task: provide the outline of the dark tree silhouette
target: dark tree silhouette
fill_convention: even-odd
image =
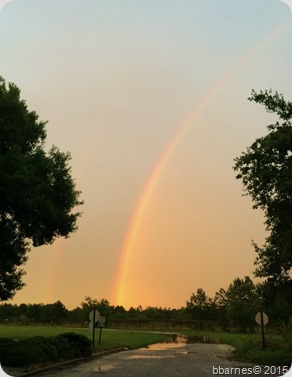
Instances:
[[[249,148],[236,159],[234,168],[238,173],[237,178],[242,180],[246,195],[251,196],[255,208],[263,209],[266,219],[265,223],[270,235],[265,239],[265,244],[261,247],[254,243],[255,250],[257,254],[255,275],[261,277],[266,277],[277,284],[289,280],[292,266],[292,142],[292,102],[286,101],[281,93],[268,91],[257,93],[253,90],[249,100],[264,105],[267,111],[277,114],[280,119],[276,123],[268,126],[268,134],[255,140]]]
[[[45,128],[46,122],[38,121],[38,116],[34,111],[29,111],[25,102],[20,97],[20,90],[12,82],[7,85],[4,79],[0,77],[0,300],[6,300],[14,296],[15,292],[23,286],[22,278],[24,271],[20,268],[25,262],[31,245],[38,246],[51,243],[58,237],[62,236],[67,237],[77,229],[76,222],[81,212],[72,212],[74,207],[83,204],[79,199],[80,194],[77,190],[68,164],[71,158],[69,153],[62,153],[54,145],[47,153],[44,149],[46,134]]]

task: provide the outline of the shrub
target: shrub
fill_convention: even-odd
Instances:
[[[69,333],[64,333],[57,336],[57,338],[66,339],[67,339],[71,349],[75,351],[75,356],[79,357],[90,356],[91,354],[91,341],[85,336],[80,334],[72,333],[67,332]]]
[[[5,358],[7,353],[16,343],[16,341],[12,339],[8,338],[0,338],[0,362],[4,362],[3,361]]]
[[[41,361],[45,362],[50,361],[57,361],[58,359],[58,355],[57,348],[52,343],[49,338],[42,336],[36,336],[34,337],[33,337],[21,340],[18,343],[18,345],[29,346],[33,346],[37,347],[41,350],[43,354],[43,358]]]
[[[79,357],[79,353],[75,346],[72,345],[66,337],[59,337],[61,336],[51,337],[36,336],[19,341],[22,343],[25,344],[35,345],[39,347],[39,348],[43,350],[44,354],[45,361],[53,361],[71,359],[77,357]]]
[[[6,354],[6,355],[3,359],[3,364],[7,366],[12,366],[17,367],[28,366],[32,364],[36,364],[44,361],[45,357],[44,358],[44,353],[42,349],[36,345],[24,344],[17,344],[11,348]]]
[[[57,336],[55,337],[51,337],[47,338],[47,344],[51,345],[52,346],[56,349],[57,356],[57,360],[61,361],[75,357],[75,354],[70,347],[70,345],[67,339]]]
[[[49,337],[37,336],[17,341],[17,342],[12,339],[8,339],[0,338],[0,352],[1,358],[0,360],[4,365],[17,367],[28,366],[32,364],[36,364],[66,360],[91,355],[91,341],[86,337],[82,335],[74,333],[66,333],[53,337]]]

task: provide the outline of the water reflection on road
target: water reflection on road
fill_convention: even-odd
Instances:
[[[101,358],[94,358],[88,362],[84,362],[69,366],[63,366],[57,369],[44,372],[38,376],[54,377],[93,377],[99,374],[104,374],[110,377],[189,377],[210,377],[212,374],[212,368],[220,365],[223,367],[237,366],[239,364],[228,359],[232,352],[232,347],[225,344],[214,343],[210,343],[208,338],[203,339],[188,339],[183,336],[174,337],[170,336],[166,342],[154,344],[147,347],[134,350],[130,350],[105,356]],[[195,340],[201,343],[193,343]]]
[[[207,339],[189,339],[183,336],[177,337],[169,337],[165,342],[153,344],[143,348],[133,351],[128,351],[119,355],[115,355],[115,358],[109,357],[99,360],[99,366],[97,370],[101,373],[105,373],[109,376],[120,376],[135,377],[146,376],[175,377],[179,376],[181,377],[198,376],[203,377],[211,375],[213,365],[218,365],[218,363],[230,363],[226,358],[231,355],[232,347],[225,344],[221,344],[217,341],[209,342]],[[199,343],[194,343],[195,340],[199,341]]]
[[[167,338],[164,342],[165,343],[185,344],[197,343],[202,344],[200,343],[209,344],[221,344],[222,342],[217,338],[213,338],[204,336],[192,335],[173,334],[169,334]]]

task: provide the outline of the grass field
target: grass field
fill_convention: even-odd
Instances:
[[[100,346],[98,343],[99,339],[99,329],[96,329],[95,334],[95,351],[110,349],[119,347],[136,348],[163,341],[167,338],[167,335],[148,332],[114,330],[104,329],[102,331],[101,342]],[[85,328],[69,328],[61,327],[39,326],[20,326],[0,325],[0,338],[3,337],[7,338],[20,339],[36,336],[54,336],[66,332],[75,332],[84,335],[92,341],[92,330]]]

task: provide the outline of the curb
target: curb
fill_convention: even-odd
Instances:
[[[102,352],[93,354],[91,356],[74,359],[55,364],[50,365],[45,367],[33,370],[20,375],[17,377],[25,377],[37,375],[54,369],[75,364],[80,362],[84,362],[89,361],[93,359],[98,358],[123,351],[125,351],[129,349],[125,347],[119,347],[121,348],[117,348]]]

